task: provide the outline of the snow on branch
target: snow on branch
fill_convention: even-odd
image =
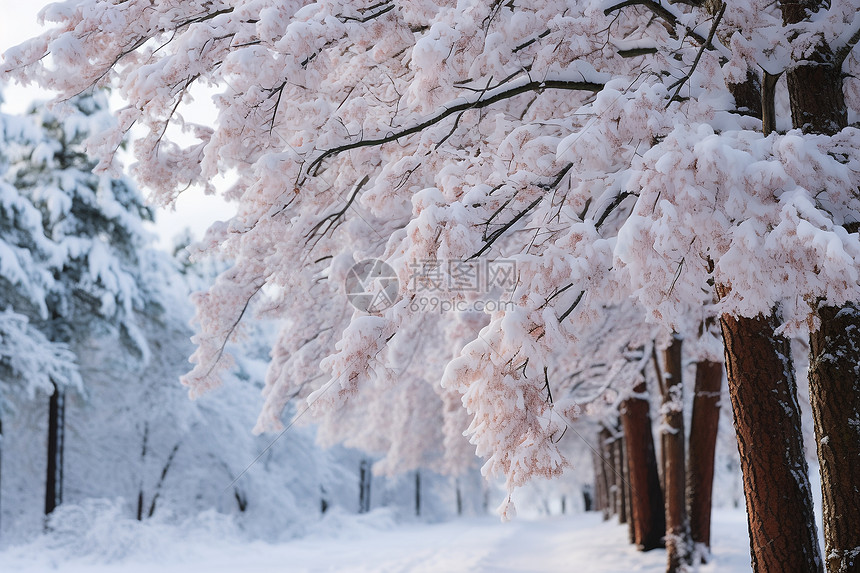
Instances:
[[[599,74],[592,69],[590,73],[586,71],[581,72],[581,79],[576,80],[550,76],[542,80],[534,80],[528,76],[511,81],[510,85],[502,86],[471,98],[461,98],[466,101],[445,105],[442,110],[411,126],[387,134],[381,137],[362,139],[326,150],[311,161],[306,170],[308,174],[316,175],[320,166],[325,159],[356,148],[382,145],[422,131],[454,114],[473,109],[481,109],[525,93],[549,90],[571,90],[595,92],[600,91],[608,77],[604,74]]]

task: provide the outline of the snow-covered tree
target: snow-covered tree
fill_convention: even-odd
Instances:
[[[165,204],[192,183],[211,189],[213,176],[234,170],[240,178],[225,194],[239,203],[236,217],[211,229],[202,248],[228,254],[236,263],[198,300],[196,368],[184,379],[195,395],[212,388],[230,361],[224,346],[249,308],[287,319],[275,348],[262,427],[277,418],[287,398],[308,396],[317,410],[338,408],[365,389],[392,382],[396,374],[389,351],[424,317],[414,307],[428,281],[412,281],[415,267],[435,262],[429,275],[442,299],[471,302],[484,295],[513,306],[488,310],[485,323],[446,367],[442,385],[459,393],[472,418],[468,432],[490,475],[503,474],[510,490],[534,476],[557,477],[568,464],[557,441],[575,412],[573,403],[547,400],[547,377],[559,355],[572,354],[599,324],[605,307],[635,296],[650,320],[691,340],[708,319],[721,318],[742,464],[749,494],[751,545],[756,569],[820,570],[792,368],[785,336],[820,327],[819,306],[839,307],[860,298],[857,269],[860,245],[856,232],[859,132],[851,126],[826,134],[773,132],[775,77],[826,58],[849,109],[860,110],[856,73],[860,62],[853,48],[860,37],[857,0],[818,4],[627,1],[618,3],[547,0],[530,3],[341,2],[177,0],[114,2],[95,1],[52,4],[42,14],[57,27],[7,53],[3,69],[21,80],[41,82],[66,96],[111,82],[129,105],[118,112],[119,126],[93,143],[107,169],[121,135],[136,123],[146,127],[135,143],[136,175]],[[350,308],[341,286],[354,262],[382,258],[400,278],[400,301],[369,315]],[[512,288],[476,293],[457,284],[462,263],[515,266]],[[197,82],[220,86],[213,125],[190,125],[181,116]],[[179,127],[198,141],[184,146],[171,127]]]
[[[130,179],[92,173],[95,163],[85,155],[84,142],[89,134],[104,131],[112,121],[104,93],[77,97],[67,102],[62,112],[51,113],[38,106],[26,117],[5,120],[9,126],[18,126],[15,133],[6,133],[6,142],[2,230],[4,244],[4,277],[14,288],[3,291],[3,305],[26,318],[30,329],[65,353],[68,371],[75,373],[74,360],[68,360],[70,350],[74,353],[91,338],[111,338],[143,359],[149,351],[137,325],[137,311],[157,311],[156,279],[142,273],[140,254],[149,239],[142,225],[152,214]],[[65,388],[70,378],[50,375],[46,388],[49,394],[48,459],[45,510],[49,514],[62,499]],[[38,369],[30,373],[19,371],[25,380],[41,380]],[[80,382],[77,373],[72,380]]]
[[[3,462],[3,421],[11,408],[11,398],[16,395],[33,399],[38,391],[50,394],[58,387],[80,386],[80,377],[70,348],[61,341],[53,340],[32,323],[30,319],[42,320],[47,312],[49,296],[54,283],[52,274],[44,263],[52,251],[51,241],[45,236],[41,212],[28,197],[6,181],[5,177],[15,146],[33,144],[38,134],[34,126],[25,119],[0,114],[0,309],[0,422],[0,470]]]
[[[53,342],[31,322],[29,318],[42,319],[47,312],[49,296],[54,284],[54,278],[45,262],[52,253],[52,245],[42,224],[42,213],[26,194],[8,182],[5,176],[16,147],[24,145],[33,145],[38,136],[38,130],[26,119],[0,113],[0,181],[0,286],[0,305],[2,309],[2,343],[0,349],[4,371],[0,393],[0,412],[2,408],[3,397],[16,390],[32,396],[37,390],[49,391],[53,384],[76,384],[76,375],[66,347],[61,343]]]

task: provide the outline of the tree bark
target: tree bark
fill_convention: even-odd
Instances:
[[[802,439],[800,413],[796,395],[796,385],[788,340],[773,333],[778,321],[773,313],[770,317],[740,318],[724,315],[720,319],[725,347],[727,375],[742,470],[750,538],[752,567],[755,573],[783,572],[812,573],[822,571],[807,468]],[[721,286],[719,294],[723,297],[729,290]]]
[[[611,466],[612,454],[611,445],[612,437],[611,433],[607,428],[603,427],[599,434],[599,444],[600,460],[602,471],[605,498],[604,513],[604,521],[615,515],[616,509],[616,475]]]
[[[594,510],[603,513],[605,516],[605,506],[607,505],[604,485],[605,483],[603,473],[603,464],[598,453],[595,451],[592,456],[593,462],[595,483],[594,492],[595,490]],[[598,436],[598,449],[599,447],[599,434]]]
[[[810,392],[822,486],[822,508],[826,566],[829,573],[860,572],[860,380],[857,370],[860,359],[860,337],[858,333],[860,313],[855,305],[848,305],[841,308],[828,307],[820,308],[821,328],[810,335],[811,355],[809,374]]]
[[[720,362],[700,361],[697,365],[690,433],[687,475],[687,489],[691,538],[695,546],[695,552],[704,561],[709,553],[715,448],[719,422],[723,367]]]
[[[623,436],[620,426],[615,429],[615,440],[613,443],[613,464],[618,474],[618,483],[616,500],[617,500],[616,510],[618,515],[619,523],[623,524],[627,522],[627,512],[626,483],[628,478],[625,474],[624,451]]]
[[[690,561],[691,557],[689,537],[689,525],[686,509],[686,471],[685,434],[683,414],[682,359],[682,339],[674,334],[671,343],[663,352],[664,359],[663,382],[660,389],[663,390],[661,439],[664,471],[666,528],[667,573],[674,573],[683,569]],[[656,367],[659,375],[659,365],[655,363]]]
[[[807,53],[807,59],[794,62],[787,73],[787,78],[793,127],[807,133],[834,134],[847,126],[847,111],[842,86],[842,62],[838,61],[830,46],[822,39],[815,48]],[[811,13],[826,6],[824,0],[781,0],[780,4],[784,24],[789,25],[801,22]]]
[[[826,565],[829,573],[860,571],[860,449],[860,378],[856,369],[860,361],[860,314],[856,305],[849,304],[842,307],[824,306],[818,309],[820,328],[810,334],[810,349],[809,392],[813,413],[822,487],[822,507]],[[843,91],[842,62],[837,60],[830,46],[822,40],[810,54],[807,61],[798,62],[787,74],[793,126],[807,133],[833,135],[847,126],[848,116]],[[791,24],[803,21],[808,13],[824,6],[820,0],[803,2],[782,2],[784,23]]]
[[[624,468],[625,482],[625,494],[627,501],[626,508],[626,519],[628,527],[628,543],[633,544],[637,544],[636,537],[635,522],[633,516],[633,508],[634,500],[633,491],[631,486],[631,482],[628,447],[626,437],[623,441],[622,462]]]
[[[47,444],[47,463],[45,509],[45,515],[49,516],[62,501],[64,436],[65,390],[54,385],[53,392],[50,397],[49,406],[49,418]]]
[[[643,378],[633,389],[633,394],[622,403],[620,410],[626,443],[629,469],[629,480],[632,492],[631,504],[634,529],[635,543],[641,551],[649,551],[663,546],[662,539],[665,533],[665,516],[663,508],[663,496],[659,481],[646,383]]]

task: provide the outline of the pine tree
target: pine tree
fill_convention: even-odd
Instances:
[[[141,359],[147,354],[147,345],[138,328],[135,312],[156,304],[154,286],[149,286],[141,270],[140,252],[148,239],[142,223],[151,219],[151,210],[144,206],[142,196],[128,179],[93,173],[94,162],[85,154],[85,139],[112,121],[104,92],[73,98],[56,114],[36,105],[25,120],[30,122],[25,138],[20,138],[10,146],[7,171],[4,178],[7,191],[15,197],[6,203],[3,234],[15,240],[17,260],[25,260],[30,267],[30,280],[18,277],[19,291],[29,295],[30,302],[10,300],[5,302],[26,317],[47,341],[75,351],[90,338],[115,338],[122,349],[135,351]],[[62,499],[66,380],[51,376],[49,388],[48,460],[46,484],[45,513],[49,515]]]

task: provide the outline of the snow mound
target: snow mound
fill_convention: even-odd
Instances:
[[[141,521],[128,517],[128,509],[122,499],[90,499],[78,504],[66,504],[59,506],[51,516],[45,533],[26,544],[8,548],[4,556],[12,567],[21,566],[25,563],[30,567],[54,568],[72,563],[84,564],[113,564],[126,563],[149,564],[187,562],[203,556],[214,545],[239,545],[246,541],[232,517],[210,510],[201,513],[194,517],[171,522],[170,515]],[[38,556],[39,564],[33,564],[33,556]]]

